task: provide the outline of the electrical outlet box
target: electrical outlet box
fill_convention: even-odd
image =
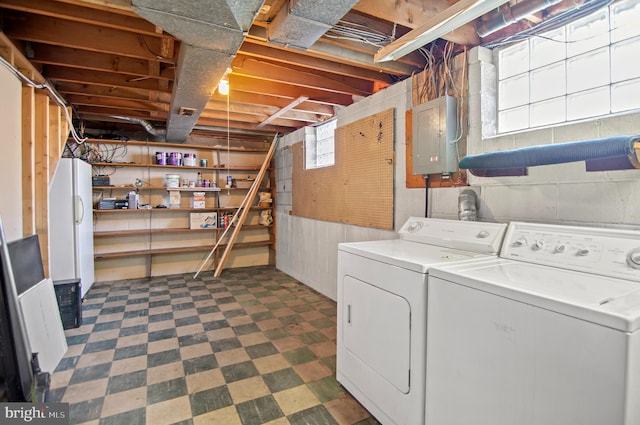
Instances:
[[[445,96],[413,107],[412,122],[412,138],[413,174],[421,175],[456,172],[458,168],[457,151],[458,124],[457,109],[457,99],[450,96]]]

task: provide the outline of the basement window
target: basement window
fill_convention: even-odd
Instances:
[[[311,169],[332,166],[335,164],[335,130],[337,127],[337,120],[335,119],[314,127],[307,127],[305,141],[305,169]]]
[[[640,69],[637,65],[637,56],[640,46],[640,0],[622,0],[556,29],[498,50],[498,132],[503,133],[575,121],[629,111],[640,108]]]

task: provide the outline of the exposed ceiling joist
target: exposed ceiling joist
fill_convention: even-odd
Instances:
[[[418,51],[392,62],[376,63],[374,59],[380,48],[401,37],[463,0],[359,0],[297,0],[317,12],[318,16],[304,16],[318,21],[330,29],[303,50],[274,45],[268,41],[276,16],[286,16],[287,0],[0,0],[0,36],[31,61],[28,66],[20,65],[31,74],[44,76],[71,105],[77,119],[88,120],[82,126],[103,128],[111,134],[118,126],[128,130],[136,125],[109,117],[113,115],[150,120],[156,128],[176,126],[184,139],[192,127],[211,132],[273,136],[275,132],[283,133],[333,116],[337,110],[424,69],[427,60]],[[476,45],[475,25],[471,23],[444,37],[460,44]],[[215,91],[216,82],[226,71],[231,66],[229,108],[232,119],[226,123],[227,99]],[[171,122],[182,107],[192,107],[197,113],[189,121]],[[219,60],[210,51],[224,51],[228,58]],[[508,27],[491,36],[493,40],[508,34]],[[234,33],[228,37],[218,36],[225,28]],[[328,24],[321,19],[325,12],[332,18]],[[184,18],[188,25],[177,25],[178,17]],[[343,6],[339,13],[330,8],[335,5]],[[442,51],[435,48],[436,60]],[[522,28],[518,22],[510,28]],[[199,61],[184,59],[190,55]]]
[[[305,101],[309,98],[305,96],[302,96],[292,102],[288,105],[282,108],[261,122],[255,127],[261,128],[282,116],[289,111]]]

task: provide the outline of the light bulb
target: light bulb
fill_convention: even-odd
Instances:
[[[229,81],[225,79],[223,79],[219,81],[218,88],[218,92],[223,95],[228,95],[229,93]]]

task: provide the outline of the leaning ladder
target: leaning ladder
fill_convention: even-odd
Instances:
[[[246,220],[254,199],[263,180],[273,157],[278,140],[278,135],[276,134],[259,172],[249,191],[232,217],[229,224],[208,255],[201,264],[194,276],[196,279],[230,229],[234,229],[226,245],[223,253],[214,272],[214,277],[219,277],[226,262],[237,239],[242,226]],[[237,225],[233,226],[234,222]]]

